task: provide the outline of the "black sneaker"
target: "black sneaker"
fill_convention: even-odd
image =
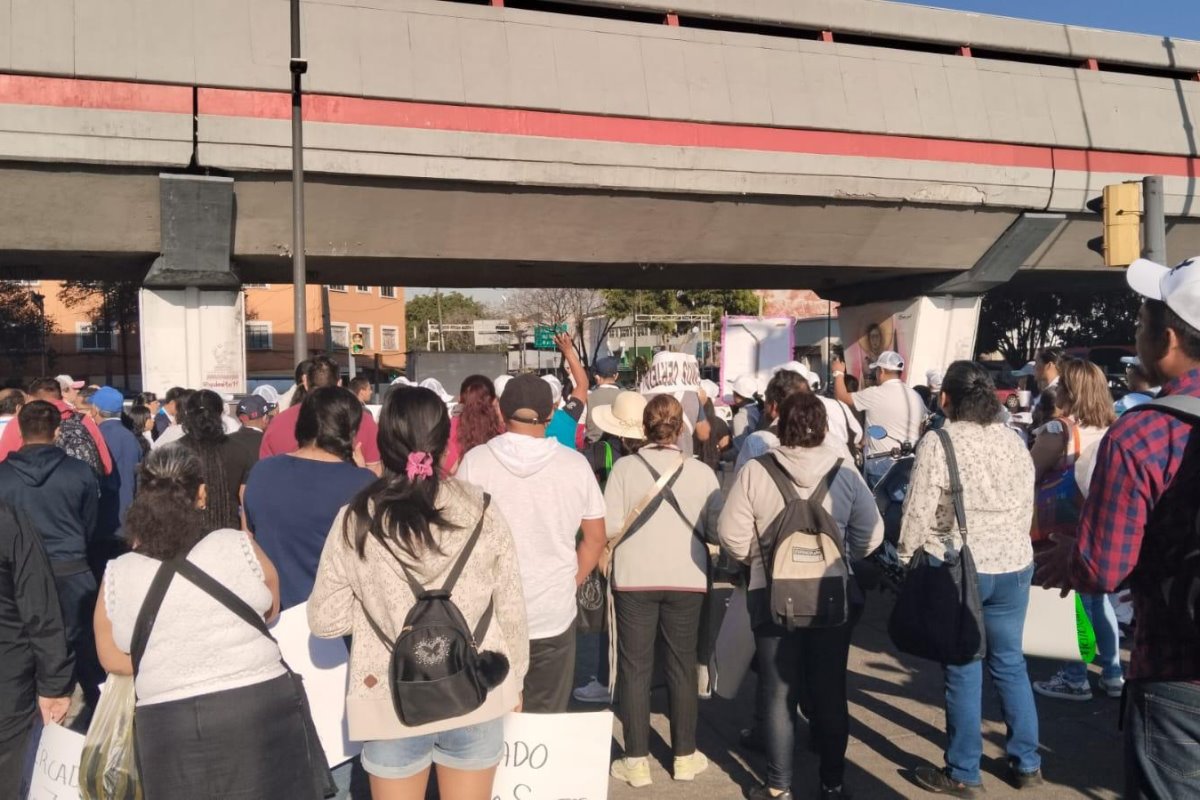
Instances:
[[[822,786],[820,796],[820,800],[851,800],[850,795],[845,792],[843,787],[829,788]]]
[[[743,729],[740,733],[739,742],[742,749],[759,753],[765,752],[765,742],[760,730],[756,728]]]
[[[1030,772],[1020,772],[1013,766],[1011,773],[1011,781],[1013,786],[1020,790],[1044,786],[1045,782],[1040,769]]]
[[[793,795],[790,789],[778,795],[772,794],[766,785],[760,785],[751,789],[747,800],[793,800]]]
[[[977,798],[985,792],[982,786],[972,786],[954,780],[943,770],[928,766],[916,768],[914,775],[917,785],[926,790],[933,793],[944,794],[959,798]]]

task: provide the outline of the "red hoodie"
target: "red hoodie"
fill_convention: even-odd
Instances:
[[[5,426],[0,438],[0,461],[5,460],[9,454],[18,450],[24,445],[17,420],[15,419]],[[104,475],[112,474],[112,463],[111,456],[105,441],[96,424],[90,417],[83,415],[83,423],[95,443],[100,456],[103,467]],[[76,411],[63,400],[47,400],[59,410],[63,419],[67,418]]]

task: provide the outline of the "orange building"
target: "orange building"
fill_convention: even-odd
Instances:
[[[42,297],[50,333],[46,338],[45,350],[32,341],[19,358],[10,353],[2,384],[22,385],[37,374],[68,374],[91,383],[108,384],[134,391],[141,389],[140,338],[135,321],[123,333],[120,324],[97,327],[94,322],[102,305],[103,296],[69,307],[60,296],[62,284],[56,281],[29,281],[26,288]],[[311,285],[307,288],[308,348],[311,353],[325,352],[330,346],[337,361],[346,364],[353,334],[361,334],[363,350],[355,359],[358,370],[372,370],[378,353],[384,372],[404,370],[406,348],[404,291],[397,287]],[[245,284],[247,379],[252,382],[269,379],[290,380],[293,373],[293,294],[291,284]]]

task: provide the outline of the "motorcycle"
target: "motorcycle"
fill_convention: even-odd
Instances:
[[[866,464],[887,459],[892,461],[887,470],[871,490],[884,522],[884,541],[879,548],[856,566],[856,571],[864,588],[885,587],[897,590],[903,579],[904,570],[896,548],[899,539],[904,503],[910,483],[915,457],[915,444],[911,442],[901,442],[888,435],[887,430],[880,426],[869,426],[866,433],[875,441],[893,441],[896,445],[891,450],[866,457]]]

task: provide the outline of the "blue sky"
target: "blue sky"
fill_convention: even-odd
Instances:
[[[1143,0],[1139,3],[1125,0],[1001,0],[894,0],[929,6],[1109,29],[1200,40],[1200,0]]]

